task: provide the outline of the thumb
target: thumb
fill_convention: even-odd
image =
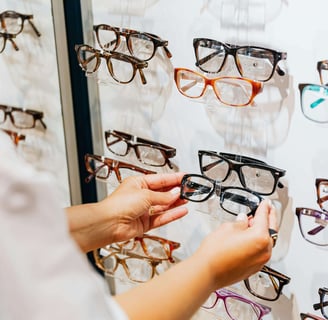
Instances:
[[[239,213],[236,218],[235,225],[239,227],[241,229],[247,229],[248,227],[248,216],[244,213]]]

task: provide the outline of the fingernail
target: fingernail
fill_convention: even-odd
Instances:
[[[170,192],[175,195],[175,194],[179,194],[180,192],[180,187],[176,187],[172,189],[171,188]]]
[[[248,218],[246,214],[244,213],[239,213],[236,218],[236,221],[244,221],[248,220]]]

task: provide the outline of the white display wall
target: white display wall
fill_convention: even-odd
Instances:
[[[0,12],[12,10],[22,14],[30,14],[34,15],[31,20],[41,34],[37,36],[29,23],[25,21],[23,30],[14,40],[19,49],[15,50],[10,41],[7,41],[5,50],[0,55],[1,82],[0,97],[0,104],[40,111],[44,113],[43,121],[48,128],[44,128],[37,122],[36,128],[20,130],[14,127],[9,119],[0,127],[23,133],[26,137],[25,141],[20,142],[17,148],[19,154],[40,171],[49,173],[54,181],[54,189],[59,191],[59,200],[62,206],[67,206],[72,203],[72,198],[68,166],[68,161],[74,161],[76,157],[75,146],[69,136],[74,132],[74,126],[72,121],[69,128],[73,132],[65,132],[64,113],[68,114],[69,110],[63,110],[67,97],[62,98],[60,84],[58,59],[61,55],[57,51],[55,35],[55,27],[53,18],[57,13],[50,0],[35,0],[31,1],[15,0],[2,0],[0,4]],[[67,154],[65,145],[69,141],[69,149]],[[76,165],[71,168],[71,174],[75,171]],[[79,194],[79,190],[76,197],[73,201],[77,201]],[[59,44],[61,48],[65,42]],[[64,32],[62,39],[66,36]]]

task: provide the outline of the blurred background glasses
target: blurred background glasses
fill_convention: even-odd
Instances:
[[[90,182],[94,177],[99,178],[97,179],[105,180],[109,178],[110,174],[114,171],[116,177],[119,183],[120,183],[127,177],[138,174],[155,174],[156,172],[145,169],[132,164],[131,164],[117,160],[111,159],[104,156],[90,154],[86,154],[84,158],[86,170],[90,174],[85,180],[86,183]]]
[[[15,145],[18,145],[20,141],[24,141],[26,138],[27,137],[23,134],[20,134],[20,133],[5,129],[2,129],[1,127],[2,132],[3,131],[10,136],[12,140]]]
[[[315,315],[308,313],[300,313],[300,316],[301,320],[324,320],[324,319]]]
[[[320,123],[328,123],[328,87],[324,85],[311,84],[305,83],[300,83],[298,86],[300,92],[300,96],[301,108],[303,115],[308,119],[315,122]]]
[[[328,211],[328,179],[317,178],[315,181],[317,196],[317,202],[321,209],[325,211]]]
[[[22,32],[24,28],[25,22],[26,21],[28,22],[34,31],[37,36],[40,38],[41,34],[38,30],[34,24],[32,20],[34,15],[30,14],[22,14],[15,11],[9,10],[0,13],[0,18],[1,28],[0,30],[5,32],[16,36]]]
[[[106,143],[108,150],[115,154],[119,156],[126,156],[129,152],[131,148],[133,149],[137,158],[140,162],[150,166],[159,167],[165,166],[166,164],[172,169],[173,167],[169,159],[176,155],[176,149],[172,147],[153,141],[135,136],[128,133],[123,132],[115,130],[106,130],[105,133],[105,137]]]
[[[228,77],[208,78],[201,74],[192,70],[184,68],[174,68],[174,75],[176,86],[180,93],[189,98],[200,98],[206,93],[207,86],[211,86],[217,98],[224,104],[231,106],[245,106],[251,104],[257,94],[258,94],[262,91],[263,83],[248,79],[237,77]]]
[[[198,153],[200,169],[202,174],[210,178],[219,182],[224,182],[231,175],[232,171],[236,172],[243,187],[262,195],[271,195],[275,190],[277,185],[281,187],[283,186],[279,181],[280,178],[285,175],[286,170],[279,169],[268,165],[264,162],[256,159],[235,154],[225,153],[219,153],[212,151],[199,150]]]
[[[19,49],[14,40],[13,40],[15,37],[16,36],[11,34],[0,32],[0,53],[2,53],[6,47],[7,40],[9,40],[13,46],[16,51],[20,50]]]
[[[149,280],[159,273],[156,267],[161,264],[162,261],[158,259],[153,259],[147,258],[131,252],[126,252],[123,254],[116,250],[111,246],[106,246],[106,247],[94,250],[93,254],[95,261],[96,266],[106,274],[112,276],[117,277],[123,280],[127,277],[127,279],[131,281],[140,283],[145,282]]]
[[[296,215],[298,219],[299,227],[301,233],[304,239],[313,244],[320,246],[328,246],[328,212],[321,211],[309,208],[297,207],[295,211]]]
[[[34,110],[15,107],[3,105],[0,105],[0,124],[4,123],[8,116],[14,127],[21,129],[28,129],[36,127],[36,121],[39,121],[45,130],[47,127],[43,120],[43,116],[44,116],[43,112],[38,111]]]
[[[257,208],[262,199],[258,194],[243,188],[235,187],[224,187],[214,180],[202,175],[194,174],[185,174],[181,182],[181,188],[180,197],[195,202],[202,202],[207,200],[214,194],[220,197],[220,205],[222,209],[234,215],[238,215],[240,213],[244,213],[248,215],[254,215]]]
[[[156,35],[150,33],[142,32],[137,31],[129,29],[114,27],[104,24],[100,24],[93,27],[96,34],[96,38],[99,45],[103,50],[113,52],[111,51],[115,51],[119,48],[121,41],[121,36],[125,37],[126,43],[127,48],[131,55],[141,60],[146,61],[150,60],[154,56],[156,51],[158,47],[163,47],[165,53],[168,58],[172,57],[171,52],[167,49],[168,41],[162,39]]]
[[[107,69],[112,78],[117,82],[123,84],[127,84],[131,82],[134,78],[137,71],[139,72],[140,77],[143,84],[146,84],[147,82],[142,70],[148,66],[147,62],[143,61],[131,56],[122,53],[101,51],[90,46],[85,44],[80,45],[75,45],[75,49],[80,67],[85,71],[87,75],[95,73],[99,68],[102,58],[106,61]]]
[[[324,288],[319,288],[318,293],[320,298],[320,302],[313,305],[314,310],[321,310],[321,312],[325,319],[328,319],[328,288],[322,287]]]
[[[328,83],[328,60],[324,60],[322,61],[318,61],[317,64],[317,70],[319,74],[320,82],[323,85],[327,85]]]
[[[136,253],[144,254],[147,257],[152,259],[167,260],[171,262],[175,262],[175,261],[172,255],[172,252],[180,247],[180,243],[173,241],[161,237],[145,234],[140,237],[136,237],[130,240],[113,244],[112,246],[118,250],[123,253],[133,251]],[[140,248],[142,252],[137,251],[138,247]]]
[[[224,288],[213,292],[202,306],[202,308],[207,309],[213,309],[217,305],[218,301],[222,300],[225,308],[226,312],[230,319],[235,320],[239,319],[256,320],[261,320],[263,316],[267,315],[271,310],[271,308],[256,302],[248,299],[234,292]]]
[[[255,46],[241,46],[224,43],[212,39],[194,38],[193,43],[196,60],[196,66],[200,68],[203,71],[209,73],[217,73],[221,71],[226,62],[228,55],[232,55],[236,66],[241,76],[258,81],[266,81],[270,80],[275,70],[281,76],[286,73],[278,66],[278,62],[287,58],[287,53],[283,52],[279,52],[274,50]]]
[[[263,266],[261,270],[248,278],[244,280],[244,283],[249,292],[256,297],[265,300],[269,301],[273,301],[277,300],[280,296],[282,292],[283,287],[290,282],[290,277],[287,276],[267,266]]]

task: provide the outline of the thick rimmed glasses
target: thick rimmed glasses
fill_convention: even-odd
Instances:
[[[8,116],[14,127],[21,129],[26,129],[35,128],[36,124],[36,121],[39,121],[45,130],[47,128],[45,123],[42,121],[44,115],[43,112],[38,111],[34,110],[15,107],[3,105],[0,105],[0,124],[4,123]]]
[[[322,211],[317,210],[309,208],[297,207],[295,211],[296,215],[298,219],[299,227],[302,235],[304,239],[313,244],[320,246],[328,246],[328,212]]]
[[[106,246],[106,247],[94,250],[93,254],[95,261],[97,267],[108,275],[125,279],[124,276],[119,269],[119,265],[122,267],[127,278],[131,281],[140,283],[148,281],[160,272],[155,268],[162,263],[162,260],[156,259],[152,259],[141,256],[132,252],[126,252],[123,254],[116,250],[111,246]]]
[[[126,45],[131,55],[141,60],[146,61],[150,60],[154,56],[156,51],[158,47],[163,47],[165,53],[168,58],[172,57],[171,52],[167,49],[168,41],[162,39],[156,35],[149,33],[128,29],[115,27],[104,24],[96,25],[93,28],[96,34],[97,41],[100,47],[104,50],[113,52],[117,50],[121,42],[121,36],[124,36],[126,41]]]
[[[176,86],[180,93],[189,98],[201,98],[205,93],[207,86],[211,86],[217,98],[224,104],[231,106],[239,107],[246,106],[252,103],[256,95],[262,91],[263,83],[244,78],[236,77],[228,77],[208,78],[201,74],[192,70],[184,68],[174,68],[174,75]]]
[[[319,288],[318,293],[320,298],[320,302],[313,305],[314,310],[321,310],[321,312],[325,319],[328,319],[328,288],[324,287],[323,288]]]
[[[227,313],[231,320],[235,320],[239,319],[256,320],[261,320],[263,316],[264,316],[271,312],[271,308],[256,302],[248,299],[234,292],[224,288],[214,291],[207,300],[202,306],[202,308],[207,309],[211,309],[215,307],[219,300],[223,300],[224,305]]]
[[[86,177],[85,182],[88,183],[95,177],[99,179],[104,180],[108,179],[113,170],[117,179],[121,183],[126,177],[137,174],[155,174],[156,172],[145,169],[132,164],[112,159],[102,156],[98,155],[86,154],[84,158],[85,164],[87,171],[90,175]]]
[[[20,141],[24,141],[26,138],[27,137],[23,134],[18,133],[13,131],[1,128],[1,130],[5,132],[5,133],[9,135],[15,145],[18,145]]]
[[[181,182],[181,188],[180,197],[194,202],[202,202],[207,200],[214,194],[220,197],[220,205],[222,209],[234,215],[238,215],[240,213],[244,213],[248,215],[254,215],[257,208],[262,199],[260,195],[246,189],[237,187],[226,187],[221,185],[216,181],[205,176],[197,174],[185,174]]]
[[[263,266],[261,270],[248,278],[244,280],[244,283],[249,292],[253,295],[261,299],[269,301],[273,301],[277,300],[280,296],[282,292],[283,287],[290,282],[290,277],[287,276],[267,266]]]
[[[300,92],[300,96],[301,108],[303,115],[308,119],[315,122],[320,123],[328,123],[328,87],[324,85],[311,84],[307,83],[300,83],[298,86]]]
[[[251,79],[264,82],[270,80],[276,70],[281,77],[285,72],[278,67],[278,62],[287,58],[287,53],[261,47],[253,46],[241,46],[224,43],[212,39],[196,38],[193,41],[196,60],[196,66],[200,68],[203,71],[209,73],[217,73],[221,71],[226,62],[228,54],[234,57],[235,64],[241,76]]]
[[[90,46],[85,44],[80,45],[75,45],[75,49],[80,67],[85,71],[87,75],[95,73],[99,68],[102,58],[106,61],[107,69],[112,78],[117,82],[123,84],[127,84],[131,82],[134,78],[138,70],[143,85],[147,83],[143,70],[143,69],[147,67],[148,63],[131,56],[122,53],[116,52],[111,52],[111,53],[104,51],[103,52]]]
[[[10,34],[17,35],[21,33],[23,31],[24,27],[25,21],[29,21],[28,22],[38,37],[42,36],[41,35],[41,34],[36,27],[32,21],[34,15],[30,14],[22,14],[15,11],[9,10],[7,11],[1,12],[0,15],[1,31],[5,31],[5,32]]]
[[[277,185],[279,185],[279,179],[285,175],[285,170],[279,169],[268,165],[263,161],[234,154],[224,153],[218,153],[214,151],[209,151],[199,150],[198,153],[200,169],[202,174],[210,178],[219,182],[224,182],[231,175],[232,171],[236,172],[243,187],[263,195],[271,195],[275,190]],[[280,187],[282,186],[280,182]]]
[[[324,320],[324,319],[315,315],[308,313],[300,313],[301,320]]]
[[[106,130],[105,133],[105,137],[106,143],[108,150],[117,155],[122,156],[126,156],[129,152],[131,148],[133,149],[137,158],[140,162],[150,166],[159,167],[165,166],[166,164],[172,169],[173,167],[169,159],[176,155],[176,149],[172,147],[153,141],[135,136],[131,134],[115,130]]]
[[[316,190],[317,194],[317,202],[321,209],[325,211],[328,211],[328,179],[318,178],[315,181]]]
[[[15,35],[0,32],[0,52],[1,54],[4,50],[5,49],[7,40],[9,40],[12,44],[15,50],[18,51],[19,49],[14,40],[13,40],[15,37]]]
[[[180,247],[180,243],[160,237],[146,234],[140,237],[136,237],[130,240],[113,244],[112,247],[116,248],[123,253],[132,251],[137,252],[135,251],[140,244],[143,253],[147,257],[152,259],[167,260],[171,262],[175,262],[175,261],[172,255],[172,252]]]

